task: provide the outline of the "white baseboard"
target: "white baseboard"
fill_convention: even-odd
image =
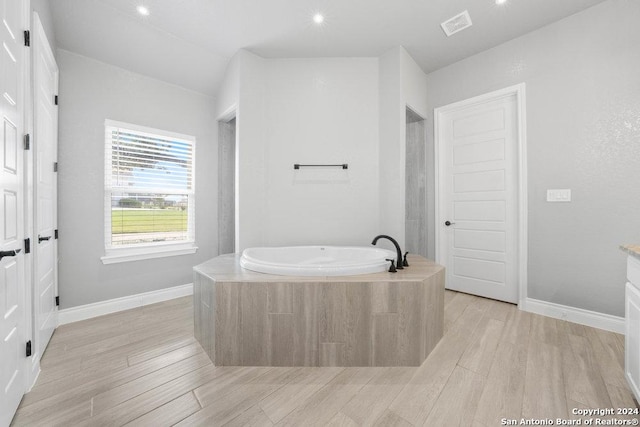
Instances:
[[[625,334],[625,318],[578,308],[553,303],[529,298],[526,298],[524,306],[520,304],[520,309],[529,312],[572,322],[613,332]]]
[[[193,284],[187,284],[170,288],[158,290],[100,302],[59,310],[58,315],[58,324],[62,325],[121,311],[139,307],[181,297],[188,296],[193,294]]]
[[[27,387],[27,392],[32,391],[30,390],[34,387],[39,376],[41,371],[40,364],[40,357],[38,357],[37,360],[32,361],[32,362],[33,363],[29,364],[30,370],[28,377],[29,377]]]

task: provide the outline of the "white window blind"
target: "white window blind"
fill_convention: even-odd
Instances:
[[[153,247],[193,242],[195,238],[194,209],[195,182],[194,167],[195,137],[106,120],[105,127],[105,244],[108,253],[110,249]]]

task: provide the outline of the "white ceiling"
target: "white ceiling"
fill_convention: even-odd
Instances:
[[[58,47],[193,90],[215,96],[228,61],[241,47],[264,57],[363,57],[378,56],[394,46],[402,45],[427,73],[477,53],[599,3],[604,0],[508,0],[505,5],[496,5],[494,0],[53,0],[51,4]],[[469,11],[474,26],[447,39],[438,24],[465,10]],[[320,11],[326,18],[321,27],[312,23],[312,15]],[[151,13],[145,18],[135,12],[138,4],[146,5]]]

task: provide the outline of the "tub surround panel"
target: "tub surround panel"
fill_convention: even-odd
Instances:
[[[194,299],[200,303],[194,305],[194,317],[202,320],[199,322],[194,322],[194,335],[204,349],[208,354],[212,352],[214,348],[212,340],[215,327],[215,320],[213,314],[213,296],[211,287],[206,286],[202,276],[194,276]]]
[[[228,365],[240,365],[241,343],[240,331],[241,321],[239,301],[240,299],[240,288],[233,283],[220,283],[220,286],[211,287],[209,281],[205,279],[206,286],[211,290],[211,294],[216,299],[210,309],[213,314],[213,328],[209,330],[209,338],[213,343],[210,350],[207,352],[214,364],[218,364],[218,360],[216,360],[214,351],[217,347],[220,352],[219,361],[226,361]],[[199,318],[201,322],[207,321],[206,317]],[[215,307],[221,308],[215,312]]]
[[[318,322],[316,321],[318,314],[318,300],[319,296],[318,287],[311,284],[303,284],[297,283],[293,284],[296,290],[293,294],[293,311],[294,317],[292,358],[293,357],[293,366],[320,366],[320,346],[318,340]]]
[[[268,325],[270,325],[270,337],[269,335],[270,349],[269,360],[271,360],[274,366],[293,366],[293,354],[291,350],[293,346],[294,316],[290,313],[269,313]]]
[[[267,301],[269,313],[276,314],[293,314],[293,285],[290,283],[276,283],[268,289]]]
[[[270,339],[271,335],[269,331],[273,331],[277,325],[268,325],[272,319],[267,310],[267,286],[255,286],[240,284],[239,312],[240,322],[239,334],[240,338],[240,343],[241,365],[259,366],[266,365],[265,361],[269,360],[270,351],[273,344]],[[218,360],[224,361],[222,357]],[[231,304],[235,304],[234,300]],[[216,313],[218,309],[216,306]],[[262,345],[265,343],[269,345]]]
[[[417,255],[408,257],[412,267],[395,274],[387,273],[326,278],[293,277],[268,275],[246,271],[238,267],[238,254],[218,257],[195,268],[195,313],[196,336],[216,366],[236,365],[249,366],[419,366],[442,337],[444,305],[444,268]]]

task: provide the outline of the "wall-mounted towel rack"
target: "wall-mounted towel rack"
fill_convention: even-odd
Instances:
[[[346,164],[294,164],[294,169],[298,170],[302,167],[339,167],[343,169],[348,169],[348,164],[344,163]]]

